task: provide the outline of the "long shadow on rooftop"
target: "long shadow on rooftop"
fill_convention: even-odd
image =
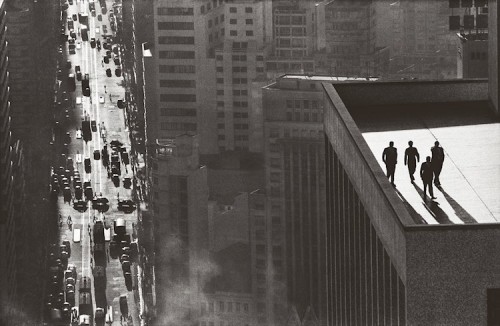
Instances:
[[[416,190],[419,194],[424,200],[422,203],[427,210],[432,214],[438,223],[443,224],[454,224],[449,218],[447,214],[439,207],[439,203],[436,202],[425,196],[423,190],[415,183],[413,183],[413,185]]]
[[[443,194],[445,198],[449,203],[450,205],[454,210],[457,216],[465,223],[477,223],[477,221],[473,218],[471,214],[469,213],[456,201],[440,186],[441,187],[437,187],[439,191]]]
[[[494,123],[498,121],[488,107],[486,102],[473,102],[469,103],[427,103],[406,105],[388,106],[352,107],[347,109],[362,132],[374,132],[398,130],[410,130],[415,129],[460,126]]]
[[[413,207],[405,198],[399,190],[395,188],[395,190],[399,196],[402,200],[405,206],[409,212],[415,223],[420,224],[427,224],[427,222],[422,216],[422,215],[417,212]]]

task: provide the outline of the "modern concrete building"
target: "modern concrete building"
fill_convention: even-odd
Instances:
[[[324,83],[325,95],[326,207],[326,257],[328,324],[466,325],[477,324],[494,325],[499,323],[498,306],[500,302],[500,257],[498,249],[500,245],[500,208],[497,198],[500,187],[499,163],[500,153],[500,123],[488,106],[488,86],[485,80],[454,80],[456,81],[392,82],[339,84]],[[444,147],[445,157],[441,179],[443,186],[435,189],[436,201],[424,196],[420,179],[411,184],[402,156],[409,140],[419,149],[421,159],[430,154],[430,148],[437,140]],[[396,169],[396,188],[390,184],[383,170],[382,151],[390,141],[394,141],[400,155]]]
[[[326,82],[344,83],[355,82],[356,78],[299,75],[284,75],[263,89],[263,102],[265,141],[264,145],[266,165],[266,191],[269,202],[273,249],[270,253],[281,252],[280,256],[271,258],[283,265],[282,274],[277,274],[286,291],[287,308],[281,313],[287,317],[290,309],[296,312],[301,321],[306,313],[313,314],[321,321],[326,321],[326,304],[324,252],[324,245],[325,202],[323,127],[323,95],[321,83]]]
[[[282,0],[273,2],[272,8],[273,16],[274,39],[268,55],[266,58],[266,72],[268,77],[273,79],[282,74],[299,73],[313,73],[315,70],[314,54],[325,49],[325,30],[324,26],[325,22],[325,1],[298,1]]]
[[[195,320],[199,302],[203,292],[202,280],[211,273],[208,266],[208,220],[207,216],[208,202],[207,169],[199,164],[198,142],[196,136],[186,135],[180,135],[173,139],[158,140],[155,156],[151,160],[153,191],[151,203],[154,216],[156,301],[156,325],[190,325],[191,320]]]
[[[0,261],[0,272],[3,276],[0,281],[0,324],[7,324],[18,325],[24,321],[24,316],[20,313],[22,310],[21,299],[23,295],[19,274],[23,255],[21,238],[25,204],[24,181],[24,158],[21,143],[12,136],[11,127],[11,121],[12,110],[10,100],[10,82],[8,49],[6,39],[6,21],[5,2],[0,0],[0,118],[1,123],[0,130],[0,183],[1,187],[0,196],[1,207],[0,212]]]
[[[457,63],[457,78],[488,78],[488,33],[472,34],[465,34],[457,33],[458,40]]]
[[[404,78],[409,79],[413,78],[424,79],[455,79],[457,74],[456,55],[456,37],[455,32],[449,30],[449,20],[450,10],[448,1],[419,0],[421,1],[401,0],[399,1],[381,1],[385,6],[385,10],[390,12],[392,25],[387,31],[390,37],[390,60],[388,77],[397,79]]]

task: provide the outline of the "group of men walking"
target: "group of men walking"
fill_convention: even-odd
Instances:
[[[426,161],[422,163],[420,171],[420,176],[423,182],[424,188],[424,197],[427,193],[427,188],[429,188],[429,193],[432,199],[435,199],[433,191],[432,183],[439,187],[441,185],[439,177],[441,172],[444,160],[444,151],[437,140],[431,150],[431,156],[426,156]],[[387,176],[394,187],[394,175],[397,162],[397,158],[398,154],[393,141],[389,142],[389,147],[386,147],[383,152],[382,159],[386,166]],[[413,141],[408,142],[409,147],[405,151],[404,160],[404,164],[407,165],[411,182],[414,183],[415,179],[414,174],[416,170],[417,164],[420,160],[420,157],[417,148],[413,147]]]

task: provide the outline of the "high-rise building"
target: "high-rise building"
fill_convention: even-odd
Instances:
[[[208,219],[207,215],[208,201],[207,171],[205,167],[199,165],[199,158],[197,137],[183,134],[173,139],[158,140],[155,155],[151,160],[151,178],[154,186],[151,200],[151,204],[154,215],[156,302],[157,318],[155,322],[159,325],[187,325],[195,319],[203,292],[203,281],[210,273],[208,266]]]
[[[294,306],[301,320],[308,307],[312,307],[317,316],[325,315],[324,280],[323,252],[320,244],[323,242],[324,206],[324,190],[322,124],[322,101],[321,82],[332,78],[313,78],[297,75],[285,75],[263,90],[266,171],[266,190],[269,201],[273,231],[280,236],[272,236],[272,254],[281,252],[280,256],[272,257],[273,264],[281,267],[276,270],[276,279],[282,280],[287,295],[281,300],[288,302],[289,306]]]
[[[315,69],[314,55],[318,52],[325,49],[325,30],[324,26],[325,20],[324,1],[305,1],[281,0],[273,2],[272,10],[273,14],[273,33],[274,37],[269,55],[266,59],[266,72],[269,78],[273,78],[286,73],[313,73]]]
[[[465,34],[457,33],[458,42],[457,61],[457,78],[488,78],[488,33],[470,34]]]
[[[20,141],[13,138],[11,132],[11,107],[9,99],[10,93],[10,81],[8,69],[9,62],[7,51],[5,2],[0,0],[0,112],[1,122],[0,133],[0,182],[1,186],[0,199],[1,204],[0,217],[0,261],[0,272],[3,276],[0,281],[0,324],[6,324],[19,325],[25,317],[22,312],[23,306],[19,304],[22,295],[19,291],[19,278],[18,274],[22,255],[20,248],[21,239],[19,238],[24,214],[24,159]]]
[[[493,158],[499,155],[500,124],[488,106],[488,82],[484,80],[454,80],[456,81],[390,82],[339,84],[323,84],[325,91],[326,211],[326,260],[328,324],[395,324],[399,325],[430,324],[464,325],[473,324],[495,325],[499,322],[500,278],[496,271],[500,266],[500,256],[496,249],[500,244],[500,207],[495,194],[500,190],[499,162]],[[426,196],[419,176],[411,183],[403,157],[409,139],[420,152],[421,163],[430,154],[436,140],[444,148],[445,158],[440,179],[443,186],[434,188],[434,199]],[[381,152],[393,140],[399,154],[394,187],[386,177]]]
[[[449,30],[449,17],[450,11],[448,1],[420,0],[422,1],[401,0],[399,1],[384,1],[385,9],[390,12],[392,25],[387,31],[391,37],[388,45],[390,49],[390,63],[388,77],[398,79],[402,78],[435,79],[451,79],[456,78],[457,67],[456,62],[456,33]]]
[[[151,64],[147,64],[146,71],[146,96],[150,95],[150,100],[146,99],[146,123],[151,127],[148,131],[153,147],[155,139],[170,137],[187,132],[200,135],[200,150],[202,154],[213,154],[228,150],[261,151],[260,145],[262,133],[257,122],[259,117],[258,106],[254,108],[252,99],[253,87],[259,89],[263,84],[253,84],[264,77],[264,50],[272,38],[271,1],[234,1],[229,3],[221,1],[202,1],[180,0],[172,1],[156,0],[154,4],[154,27],[155,43],[149,45]]]

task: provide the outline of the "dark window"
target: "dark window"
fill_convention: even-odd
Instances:
[[[245,20],[246,24],[247,25],[253,25],[253,19],[247,19]]]
[[[195,52],[193,51],[160,51],[159,54],[159,58],[162,59],[194,59],[195,57]]]
[[[160,102],[196,102],[196,95],[194,94],[160,94]]]
[[[196,83],[195,80],[160,80],[160,87],[164,87],[183,88],[194,88],[196,87]]]
[[[235,7],[230,7],[230,11],[229,9],[230,13],[237,13],[237,8]]]
[[[177,16],[192,16],[194,13],[193,8],[173,7],[159,7],[157,10],[158,15]]]
[[[192,22],[158,22],[158,29],[161,30],[194,30],[194,23]]]
[[[232,25],[237,24],[237,19],[230,19],[230,24],[234,24]]]
[[[252,13],[253,12],[253,8],[251,7],[246,7],[245,10],[246,13]]]
[[[194,37],[174,36],[159,36],[158,39],[159,44],[194,44]]]
[[[235,30],[230,30],[230,36],[237,36],[237,31]]]
[[[253,36],[254,35],[252,30],[247,30],[246,32],[246,36]]]

